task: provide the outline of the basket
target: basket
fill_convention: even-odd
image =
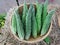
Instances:
[[[10,17],[6,17],[10,19],[8,20],[7,20],[9,24],[8,28],[9,27],[10,28],[9,32],[10,30],[10,35],[11,33],[14,38],[15,39],[21,42],[26,43],[36,43],[41,41],[45,39],[50,33],[52,29],[52,21],[51,23],[47,33],[43,36],[41,37],[39,36],[35,39],[31,38],[27,41],[25,40],[21,40],[17,35],[13,34],[13,32],[11,30],[11,21],[14,9],[17,8],[17,7],[13,7],[15,8],[11,8],[8,13],[7,15]],[[20,9],[18,10],[20,14],[21,12],[22,14],[23,5],[23,4],[18,7],[18,8]],[[29,9],[29,5],[31,4],[27,4],[27,5]],[[36,5],[34,3],[35,8],[36,10]]]

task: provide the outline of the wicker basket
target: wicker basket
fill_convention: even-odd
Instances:
[[[44,36],[40,37],[40,36],[35,39],[31,38],[28,40],[29,41],[18,39],[20,38],[16,35],[12,33],[11,28],[11,21],[14,9],[15,8],[18,8],[16,7],[12,8],[11,8],[8,13],[7,16],[8,14],[7,18],[10,18],[8,19],[7,20],[9,24],[8,23],[9,27],[8,25],[10,33],[10,35],[11,33],[14,38],[15,39],[21,42],[26,43],[35,43],[39,42],[43,40],[50,34],[52,27],[52,22],[51,24],[48,30],[48,31]],[[19,9],[19,13],[22,13],[22,9],[23,5],[21,5],[18,7]],[[27,5],[28,7],[29,9],[29,4]],[[35,8],[36,10],[36,7],[34,3]],[[10,17],[8,17],[8,16],[9,16]]]

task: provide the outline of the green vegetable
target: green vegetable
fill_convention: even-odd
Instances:
[[[4,22],[1,22],[2,26],[4,26]]]
[[[36,2],[36,6],[37,10],[36,14],[37,26],[38,30],[37,31],[39,35],[41,28],[41,20],[42,8],[42,4],[38,4],[38,2]]]
[[[5,21],[6,13],[0,13],[0,28],[4,26]]]
[[[47,11],[48,1],[50,0],[46,0],[44,4],[43,5],[43,23],[47,15]]]
[[[35,14],[35,9],[33,5],[32,14],[32,35],[35,39],[37,36],[37,24]]]
[[[12,31],[15,35],[16,33],[17,27],[17,23],[16,19],[15,14],[13,14],[12,19],[12,27],[11,25],[12,29]]]
[[[50,37],[47,37],[43,40],[49,45],[51,41]]]
[[[55,10],[56,9],[52,10],[49,12],[48,11],[48,15],[47,15],[45,20],[43,24],[43,26],[41,32],[41,36],[47,33],[49,27],[51,22],[52,15],[54,14]]]
[[[26,16],[28,11],[27,5],[25,1],[25,0],[24,1],[23,11],[22,20],[24,24],[26,20]]]
[[[30,5],[26,18],[26,30],[25,34],[26,33],[25,38],[27,41],[30,37],[31,33],[31,22],[32,10],[33,7],[31,3]]]
[[[20,39],[24,39],[24,33],[23,26],[22,22],[18,13],[18,9],[15,10],[15,15],[17,23],[17,32]]]
[[[22,18],[23,26],[24,30],[26,30],[26,24],[25,26],[26,22],[26,17],[28,10],[28,8],[26,2],[25,1],[27,0],[24,0],[23,12]]]

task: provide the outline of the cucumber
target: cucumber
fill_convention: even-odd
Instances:
[[[12,20],[12,24],[11,25],[13,34],[16,34],[17,26],[16,18],[13,12]]]
[[[32,10],[33,7],[31,3],[30,5],[26,18],[26,27],[25,34],[26,32],[25,36],[25,38],[27,41],[30,37],[31,33],[31,22]]]
[[[24,31],[22,22],[20,18],[20,15],[18,13],[18,9],[19,8],[15,9],[14,13],[15,11],[15,15],[17,23],[17,31],[19,38],[23,40],[24,38]]]
[[[35,9],[33,5],[32,14],[32,35],[35,39],[37,36],[37,23],[35,15]]]
[[[41,21],[42,9],[42,4],[40,4],[37,2],[36,1],[36,6],[37,10],[36,14],[37,26],[38,30],[37,28],[38,35],[40,33],[41,27]]]
[[[53,11],[52,9],[49,13],[48,11],[48,15],[47,15],[45,20],[43,24],[43,26],[41,32],[41,36],[46,34],[50,25],[52,16],[55,12],[55,8]]]

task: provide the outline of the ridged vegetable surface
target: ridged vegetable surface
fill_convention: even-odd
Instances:
[[[47,11],[48,3],[49,0],[46,0],[44,4],[43,5],[43,13],[42,17],[43,15],[42,20],[43,20],[42,23],[43,23],[47,15]]]
[[[18,9],[15,10],[15,15],[17,22],[17,32],[20,39],[24,39],[24,34],[23,25],[21,21],[20,17],[18,13]]]
[[[33,7],[31,3],[30,6],[30,7],[27,14],[26,19],[26,33],[25,31],[26,35],[25,33],[25,38],[27,41],[30,37],[31,33],[31,22],[32,10]]]
[[[50,25],[52,16],[54,14],[55,10],[56,9],[52,10],[51,10],[46,17],[45,22],[44,20],[43,26],[41,32],[41,36],[46,34]]]
[[[41,27],[41,21],[42,9],[42,4],[40,4],[37,2],[36,1],[36,6],[37,10],[36,14],[37,26],[38,30],[37,28],[38,35],[40,33]]]
[[[22,18],[22,22],[25,23],[26,19],[27,12],[28,10],[26,2],[25,1],[27,0],[24,0],[23,12]]]
[[[35,15],[35,9],[33,5],[32,14],[32,35],[35,39],[37,36],[37,23]]]
[[[15,35],[16,34],[17,28],[17,26],[15,14],[13,14],[12,19],[12,23],[11,28],[12,26],[12,31]]]

